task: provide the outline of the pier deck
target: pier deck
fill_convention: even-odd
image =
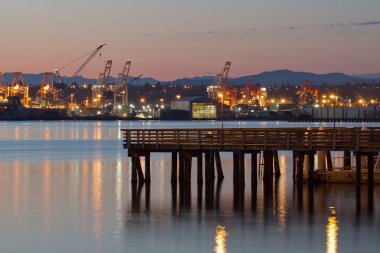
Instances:
[[[322,130],[316,129],[308,130],[304,128],[243,128],[239,129],[143,129],[122,129],[124,136],[124,147],[130,151],[139,152],[167,152],[183,150],[204,150],[227,151],[267,151],[288,150],[305,152],[312,151],[345,151],[368,152],[380,152],[380,128],[368,128],[368,130],[362,130],[359,128],[329,128]]]

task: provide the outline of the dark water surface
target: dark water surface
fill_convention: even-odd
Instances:
[[[282,175],[274,181],[272,189],[265,189],[260,178],[257,189],[250,186],[250,158],[246,157],[246,182],[243,201],[238,202],[234,197],[232,179],[232,154],[222,154],[225,179],[219,184],[216,180],[214,187],[205,193],[205,187],[199,190],[193,175],[190,201],[182,202],[178,194],[174,199],[170,182],[171,156],[164,154],[153,154],[151,159],[152,181],[150,186],[132,186],[130,182],[130,163],[123,149],[120,128],[177,128],[220,127],[220,122],[176,122],[144,121],[134,122],[0,122],[0,252],[142,252],[360,252],[378,252],[380,247],[380,187],[375,185],[373,198],[369,198],[367,185],[362,185],[360,205],[357,205],[355,186],[340,184],[318,185],[311,189],[305,185],[301,190],[293,187],[291,152],[280,152],[279,158]],[[251,127],[320,126],[315,123],[300,124],[281,122],[225,122],[224,127]]]

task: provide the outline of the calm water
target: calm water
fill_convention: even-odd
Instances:
[[[210,194],[205,197],[205,188],[200,193],[194,179],[191,191],[191,199],[185,203],[178,198],[173,198],[170,180],[170,167],[171,157],[164,154],[154,154],[151,159],[152,179],[150,189],[145,186],[134,188],[130,182],[130,164],[122,144],[120,128],[161,128],[220,127],[220,122],[116,122],[0,122],[0,252],[215,252],[358,252],[377,252],[380,245],[380,187],[375,187],[373,199],[368,199],[366,186],[362,186],[360,209],[356,204],[355,185],[321,185],[309,190],[306,185],[298,191],[293,186],[291,175],[292,163],[289,152],[280,152],[281,177],[274,182],[273,189],[265,189],[260,179],[255,195],[251,191],[249,167],[249,156],[246,161],[246,183],[243,201],[238,203],[234,198],[232,180],[232,154],[221,155],[226,179],[220,184],[216,183]],[[225,122],[224,127],[258,127],[319,126],[313,123],[301,124],[277,122]]]

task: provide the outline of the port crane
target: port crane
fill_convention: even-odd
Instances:
[[[29,104],[29,86],[26,84],[25,84],[22,72],[14,72],[13,74],[12,83],[10,89],[10,94],[11,96],[22,95],[21,101],[24,106],[28,106]]]
[[[2,72],[0,72],[0,99],[3,100],[7,99],[7,98],[9,95],[9,87],[6,82],[4,76]]]
[[[49,106],[47,102],[52,101],[54,102],[58,101],[58,91],[54,86],[54,73],[52,72],[44,72],[42,82],[40,88],[37,93],[37,98],[38,96],[41,100],[41,106]]]
[[[62,85],[63,81],[62,82],[62,77],[60,73],[62,70],[71,65],[77,62],[87,56],[87,57],[80,67],[77,69],[75,71],[71,76],[71,77],[75,77],[76,76],[86,67],[95,56],[96,55],[99,53],[100,58],[101,56],[101,49],[107,44],[101,44],[94,50],[92,50],[81,56],[75,59],[63,66],[58,69],[55,69],[55,74],[57,75],[59,82],[60,85]]]
[[[108,80],[109,78],[112,65],[112,60],[107,60],[105,67],[103,72],[99,74],[98,84],[92,86],[92,103],[93,107],[102,107],[109,98],[107,94],[111,92],[109,87],[108,84]]]
[[[131,64],[131,60],[127,60],[124,65],[124,67],[121,73],[119,73],[113,89],[114,101],[114,106],[118,105],[117,97],[121,97],[120,105],[125,106],[127,106],[129,101],[128,100],[128,81]],[[137,78],[137,79],[141,77],[142,75]]]
[[[311,83],[310,79],[305,79],[304,84],[297,90],[295,94],[298,95],[298,105],[304,105],[311,101],[316,102],[318,99],[318,90],[317,88],[312,86]]]
[[[65,65],[58,69],[55,69],[55,72],[59,79],[59,83],[62,83],[62,78],[60,74],[61,71],[65,68],[71,65],[87,56],[88,56],[84,62],[82,64],[71,76],[72,77],[74,77],[78,75],[89,63],[106,44],[100,44],[95,50],[91,50],[91,51],[77,58]],[[101,56],[101,52],[99,55]]]
[[[213,99],[216,100],[218,99],[219,94],[224,94],[224,90],[228,80],[228,74],[231,66],[231,62],[229,59],[225,64],[223,69],[221,73],[217,74],[217,75],[210,86],[207,87],[208,96]]]

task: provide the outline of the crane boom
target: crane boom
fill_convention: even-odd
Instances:
[[[107,44],[102,44],[98,46],[93,52],[85,61],[74,73],[72,76],[77,76],[87,65],[92,59],[101,49],[101,48],[105,46]]]

